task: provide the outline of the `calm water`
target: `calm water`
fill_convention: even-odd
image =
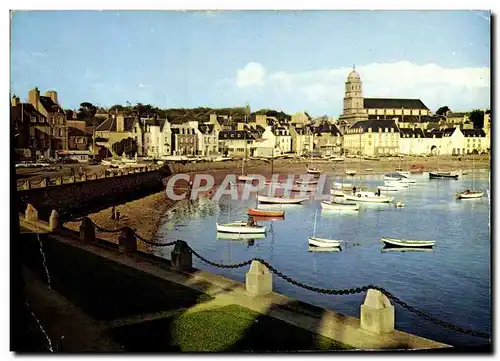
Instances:
[[[216,222],[246,220],[247,207],[255,207],[255,199],[247,201],[232,201],[224,198],[217,204],[208,200],[197,213],[188,216],[178,213],[163,224],[159,232],[165,240],[184,239],[196,250],[208,259],[219,263],[236,263],[260,256],[285,274],[301,282],[318,287],[340,289],[358,287],[369,284],[379,285],[409,304],[438,318],[462,327],[491,333],[490,237],[489,224],[490,207],[487,195],[477,200],[455,200],[455,193],[471,186],[472,173],[460,180],[428,180],[428,173],[414,176],[418,183],[409,189],[390,193],[396,200],[404,202],[405,208],[396,208],[392,205],[372,205],[362,204],[359,214],[321,213],[320,201],[310,200],[298,206],[283,206],[286,212],[284,221],[258,222],[270,228],[265,238],[253,241],[216,239]],[[299,288],[273,276],[273,287],[276,292],[358,318],[364,294],[335,296],[321,295]],[[424,320],[396,306],[396,327],[401,330],[455,345],[478,345],[488,341],[447,330]],[[386,252],[380,240],[381,236],[436,240],[435,250],[423,252]],[[307,240],[312,234],[316,209],[317,211],[316,236],[343,240],[345,244],[341,252],[310,252]],[[193,257],[194,267],[244,282],[248,268],[229,270],[212,267]],[[489,172],[476,170],[475,189],[490,189]],[[371,186],[383,184],[383,175],[363,176],[362,183]],[[158,253],[169,259],[171,249],[158,249]]]

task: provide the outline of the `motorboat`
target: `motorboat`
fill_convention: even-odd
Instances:
[[[265,233],[267,229],[263,226],[257,225],[248,225],[247,222],[238,221],[233,223],[222,224],[216,223],[217,232],[242,234],[244,233],[248,234],[252,234]]]
[[[351,201],[361,202],[376,203],[389,203],[393,201],[394,197],[387,196],[383,195],[379,195],[374,192],[366,191],[359,191],[352,195],[351,195],[344,193],[343,197],[344,196],[346,200]]]
[[[385,185],[383,186],[378,186],[377,189],[381,190],[379,191],[390,192],[395,192],[400,190],[401,188],[395,186]]]
[[[232,240],[243,240],[258,239],[262,239],[266,237],[266,235],[262,233],[259,234],[243,233],[238,234],[234,233],[217,232],[216,237],[217,239]]]
[[[381,240],[384,244],[395,247],[409,247],[413,248],[432,247],[437,243],[433,240],[418,240],[400,239],[396,238],[382,237]]]
[[[391,174],[386,174],[384,177],[384,181],[400,181],[403,177],[398,173],[389,173]]]

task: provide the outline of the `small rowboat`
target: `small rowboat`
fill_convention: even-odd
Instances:
[[[251,226],[247,225],[247,222],[234,222],[232,223],[222,224],[216,223],[217,232],[227,233],[246,234],[252,234],[265,233],[267,229],[263,226]]]
[[[382,195],[378,195],[373,192],[365,191],[361,191],[356,193],[356,195],[354,195],[344,194],[344,196],[347,200],[359,202],[378,203],[389,203],[393,201],[395,197],[391,197]]]
[[[346,169],[345,172],[345,174],[351,176],[355,176],[357,172],[355,171],[357,170],[350,169]]]
[[[262,239],[266,237],[265,234],[259,233],[261,234],[243,234],[229,233],[225,233],[217,232],[216,237],[217,239],[232,240],[241,240],[258,239]]]
[[[296,180],[295,182],[300,185],[304,184],[305,185],[313,185],[318,183],[318,181],[316,180]]]
[[[307,168],[307,173],[310,174],[320,174],[321,172],[321,170],[317,168]]]
[[[429,172],[429,178],[432,179],[455,179],[455,180],[459,178],[459,174],[454,173],[450,172]]]
[[[284,217],[285,211],[265,210],[252,208],[248,208],[247,214],[252,216],[269,217]]]
[[[257,198],[260,203],[282,204],[299,204],[304,201],[305,201],[309,198],[306,197],[300,198],[289,198],[277,197],[273,197],[258,195]]]
[[[326,210],[339,211],[359,211],[360,206],[358,204],[354,203],[347,202],[345,203],[339,203],[328,201],[322,201],[321,204],[322,209]]]
[[[387,245],[395,247],[409,247],[413,248],[428,247],[432,247],[435,245],[435,241],[431,240],[414,240],[400,239],[385,237],[381,237],[381,241]]]
[[[342,241],[340,240],[334,240],[325,238],[313,237],[308,237],[309,245],[310,245],[318,247],[325,248],[339,247]]]
[[[467,190],[459,193],[457,193],[456,198],[459,199],[475,199],[483,197],[484,193],[484,192],[476,190]]]

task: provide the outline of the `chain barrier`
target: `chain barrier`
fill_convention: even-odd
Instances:
[[[139,235],[135,230],[132,230],[132,231],[137,238],[141,241],[147,244],[155,246],[159,246],[159,247],[175,245],[176,241],[175,241],[164,243],[155,242],[151,240],[148,240]]]
[[[92,224],[99,230],[103,232],[110,233],[117,233],[122,231],[125,227],[121,227],[117,229],[113,230],[111,230],[101,227],[96,224],[91,220]]]
[[[228,265],[215,263],[208,260],[202,256],[200,255],[193,249],[188,245],[187,246],[190,252],[204,262],[210,265],[221,268],[231,269],[240,268],[251,264],[253,260],[252,259],[241,263],[235,264],[230,264]]]

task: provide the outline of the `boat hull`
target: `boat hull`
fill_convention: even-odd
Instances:
[[[380,191],[389,192],[396,192],[400,190],[400,188],[392,186],[379,186],[377,187]]]
[[[309,237],[308,239],[309,245],[316,246],[314,247],[326,248],[339,247],[342,241],[338,240],[334,240],[316,237]]]
[[[267,217],[284,217],[285,211],[281,211],[263,210],[259,209],[249,208],[247,212],[247,214],[252,216]]]
[[[260,194],[257,198],[259,203],[276,204],[299,204],[302,202],[307,200],[309,198],[290,198],[274,197],[260,196]]]
[[[395,199],[392,197],[382,195],[378,196],[374,193],[373,194],[366,192],[359,192],[355,195],[352,195],[344,194],[345,199],[348,200],[357,202],[378,203],[389,203],[393,201]]]
[[[216,223],[217,232],[224,233],[247,234],[257,234],[266,232],[266,228],[262,226],[248,226],[243,222],[239,223],[238,221],[234,223],[224,224],[220,224]]]
[[[480,198],[484,196],[484,192],[478,191],[474,191],[476,192],[464,193],[466,192],[458,193],[457,195],[457,199],[475,199]]]
[[[447,173],[429,172],[429,178],[432,179],[453,179],[457,180],[459,176],[458,174]]]
[[[348,211],[346,212],[353,211],[359,211],[359,205],[354,203],[346,203],[346,204],[330,202],[326,201],[322,201],[321,204],[322,209],[326,210],[341,211]]]
[[[429,240],[410,240],[398,239],[386,237],[382,237],[381,240],[384,244],[392,247],[421,248],[427,248],[432,247],[435,245],[435,241]]]
[[[241,182],[252,181],[254,180],[254,178],[250,176],[245,175],[241,175],[237,177],[237,180]]]
[[[265,238],[265,234],[261,233],[257,234],[248,234],[242,233],[238,234],[232,233],[217,232],[216,237],[217,239],[232,240],[246,240],[257,239],[261,239]]]
[[[321,172],[321,170],[317,169],[311,169],[307,168],[307,170],[306,170],[308,174],[320,174]]]

